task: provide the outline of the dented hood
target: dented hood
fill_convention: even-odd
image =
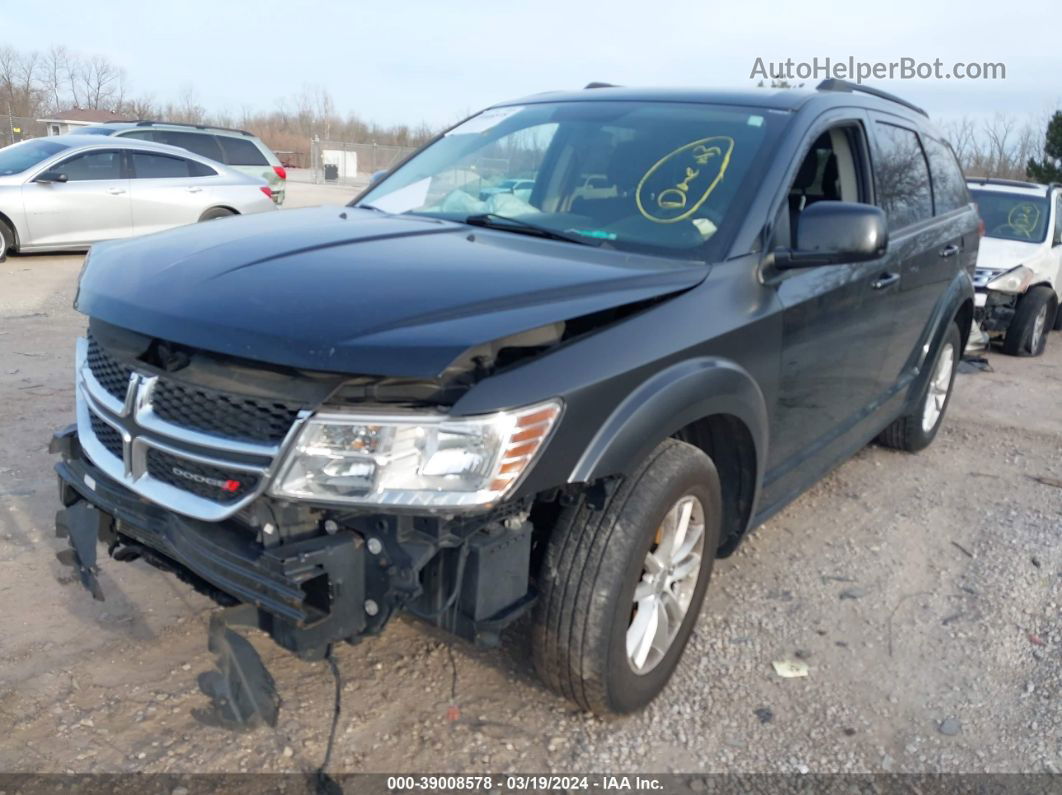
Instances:
[[[706,265],[630,254],[422,218],[389,215],[351,208],[325,207],[213,221],[145,237],[99,244],[93,248],[83,272],[75,305],[83,313],[123,328],[205,350],[291,367],[355,374],[421,377],[437,376],[469,349],[522,331],[689,289],[709,273]]]

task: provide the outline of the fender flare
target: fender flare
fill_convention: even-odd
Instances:
[[[711,415],[722,414],[734,416],[746,426],[755,445],[756,468],[756,491],[758,495],[765,465],[768,440],[768,415],[763,394],[753,377],[741,366],[731,361],[713,357],[700,357],[682,361],[656,373],[623,400],[598,430],[569,475],[569,483],[589,483],[607,476],[625,473],[648,456],[659,443],[688,425]]]
[[[924,364],[933,356],[943,337],[948,324],[952,323],[965,303],[969,303],[971,311],[971,321],[974,298],[973,284],[968,273],[963,271],[956,275],[938,301],[927,327],[928,331],[924,345],[928,346],[925,353],[918,362],[919,372],[912,382],[907,394],[907,403],[909,407],[917,400],[929,374]],[[966,328],[959,328],[963,351],[972,330],[968,324]],[[961,358],[963,352],[961,349],[957,354]]]

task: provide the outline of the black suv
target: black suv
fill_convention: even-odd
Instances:
[[[55,435],[62,505],[56,524],[72,543],[65,556],[97,596],[97,541],[117,560],[145,559],[231,606],[210,622],[220,670],[200,680],[230,722],[256,718],[271,680],[232,625],[252,624],[307,660],[327,654],[333,643],[379,633],[398,610],[488,645],[526,612],[539,674],[552,688],[599,714],[640,709],[662,689],[676,666],[700,609],[714,560],[868,441],[914,452],[930,444],[939,428],[971,322],[979,223],[955,157],[922,110],[882,92],[831,81],[812,91],[641,90],[612,87],[539,95],[487,109],[444,133],[344,208],[318,208],[227,220],[93,247],[81,277],[75,306],[90,319],[77,348],[77,423]]]

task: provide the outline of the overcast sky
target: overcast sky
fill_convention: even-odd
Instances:
[[[546,90],[579,87],[594,79],[629,85],[752,87],[749,74],[757,57],[772,61],[824,58],[890,61],[906,56],[925,61],[1004,62],[1007,78],[1001,81],[870,81],[923,105],[937,118],[1005,112],[1040,117],[1047,109],[1062,107],[1062,4],[1057,0],[951,0],[889,0],[880,4],[842,0],[777,4],[708,0],[479,2],[412,0],[364,2],[333,0],[182,0],[170,3],[134,0],[87,3],[81,0],[0,0],[0,42],[24,49],[45,49],[57,43],[86,54],[102,53],[127,69],[131,93],[166,102],[191,83],[201,104],[211,110],[268,109],[308,84],[321,86],[331,93],[340,114],[353,111],[369,121],[443,124],[496,101]]]

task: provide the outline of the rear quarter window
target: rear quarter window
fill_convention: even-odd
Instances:
[[[891,229],[900,229],[931,217],[933,213],[932,196],[927,162],[917,134],[913,130],[882,122],[875,124],[874,170],[878,205],[885,211]]]
[[[156,134],[155,140],[170,145],[177,146],[209,159],[221,162],[223,158],[223,153],[216,137],[212,134],[166,130],[159,130]]]
[[[927,154],[931,172],[935,214],[940,215],[967,205],[970,201],[964,178],[955,155],[951,148],[945,143],[924,135],[922,140]]]
[[[218,135],[217,139],[220,143],[224,153],[224,162],[230,165],[241,166],[268,166],[269,162],[261,150],[250,140]]]

